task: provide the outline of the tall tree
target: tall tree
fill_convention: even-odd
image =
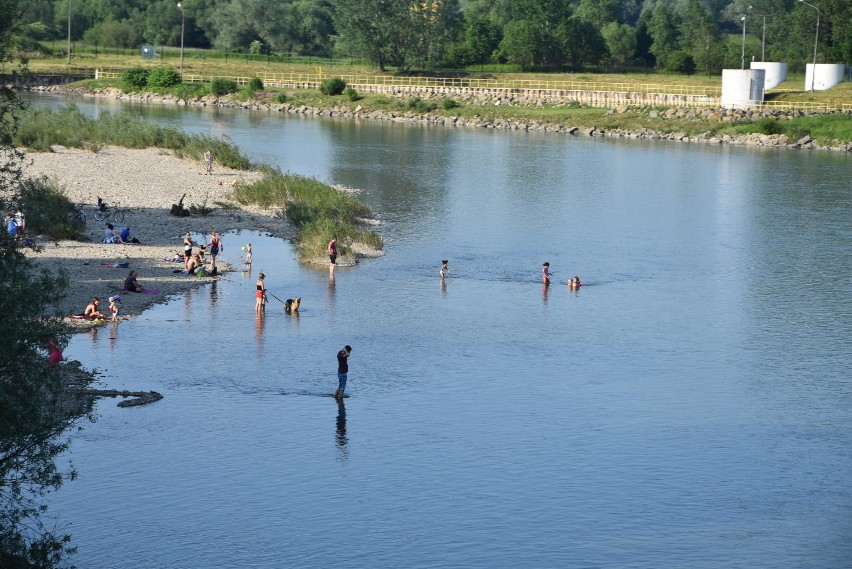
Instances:
[[[336,4],[334,12],[334,22],[342,43],[355,53],[364,55],[382,70],[389,66],[396,66],[405,71],[428,65],[441,59],[443,52],[458,32],[462,20],[457,0],[351,0]]]
[[[667,0],[663,0],[656,5],[648,22],[648,33],[652,39],[650,50],[655,57],[656,61],[658,67],[664,67],[667,59],[670,54],[677,49],[679,37],[679,22],[677,17]]]
[[[60,436],[79,416],[89,411],[88,403],[70,399],[62,388],[58,368],[49,365],[43,351],[46,342],[51,338],[62,340],[59,319],[44,316],[52,299],[61,298],[64,280],[43,271],[36,271],[31,261],[20,249],[21,243],[0,230],[0,312],[3,316],[3,324],[0,328],[0,567],[58,567],[68,550],[68,536],[57,535],[42,524],[41,516],[46,507],[43,503],[45,493],[60,486],[67,476],[73,476],[73,472],[65,472],[56,465],[57,457],[68,445]],[[0,204],[5,208],[21,203],[24,186],[22,167],[24,157],[12,144],[23,105],[12,88],[0,84]],[[11,41],[21,13],[22,0],[0,0],[0,65],[14,64]]]
[[[609,22],[602,28],[602,36],[609,52],[612,63],[616,66],[622,66],[632,61],[636,51],[636,35],[634,29],[626,24],[619,24],[615,22]]]

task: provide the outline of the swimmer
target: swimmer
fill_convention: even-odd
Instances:
[[[440,270],[440,276],[442,281],[444,280],[445,276],[451,272],[448,268],[448,260],[442,260],[442,264]]]
[[[542,274],[543,283],[546,285],[550,284],[551,277],[551,273],[549,271],[549,266],[550,266],[549,262],[543,263]]]

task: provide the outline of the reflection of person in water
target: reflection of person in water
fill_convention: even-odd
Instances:
[[[346,432],[346,412],[344,403],[342,399],[338,399],[338,412],[336,420],[336,444],[344,450],[348,442],[348,438]]]

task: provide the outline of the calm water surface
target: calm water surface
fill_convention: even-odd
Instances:
[[[118,409],[110,399],[98,403],[99,420],[74,436],[70,455],[81,476],[53,496],[51,510],[73,535],[79,567],[809,567],[832,568],[852,566],[852,412],[850,402],[852,201],[849,158],[831,154],[609,141],[534,134],[427,128],[241,113],[140,107],[138,112],[189,131],[228,135],[253,159],[360,189],[381,220],[387,256],[329,274],[298,265],[289,244],[248,231],[225,237],[225,258],[236,263],[243,243],[254,243],[255,269],[183,295],[133,320],[74,338],[66,354],[102,371],[105,387],[160,391],[165,400],[139,409]],[[300,316],[287,316],[274,298],[264,319],[255,318],[253,288],[259,269],[278,298],[303,297]],[[336,384],[336,350],[352,344],[349,397],[339,406],[330,395]],[[547,290],[538,279],[542,262],[549,261],[556,280]],[[455,272],[442,286],[436,273],[443,257]],[[572,294],[564,284],[576,273],[589,285]],[[85,103],[87,113],[117,107]]]

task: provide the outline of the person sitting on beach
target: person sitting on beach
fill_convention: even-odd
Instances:
[[[121,227],[117,229],[119,236],[119,242],[127,244],[139,244],[141,243],[138,238],[130,236],[130,227]]]
[[[104,230],[104,234],[103,243],[115,243],[115,228],[111,223],[107,223]]]
[[[124,290],[128,292],[136,292],[140,293],[144,291],[143,287],[137,282],[137,273],[135,270],[131,270],[128,276],[125,280],[124,285]]]
[[[10,237],[16,237],[17,233],[18,227],[10,211],[5,214],[4,225],[7,232]]]
[[[104,318],[104,316],[99,310],[99,297],[93,297],[92,301],[88,304],[84,311],[83,316],[89,319],[93,320],[101,318]]]
[[[198,254],[194,255],[185,260],[185,272],[190,275],[195,275],[202,264],[201,256]]]

